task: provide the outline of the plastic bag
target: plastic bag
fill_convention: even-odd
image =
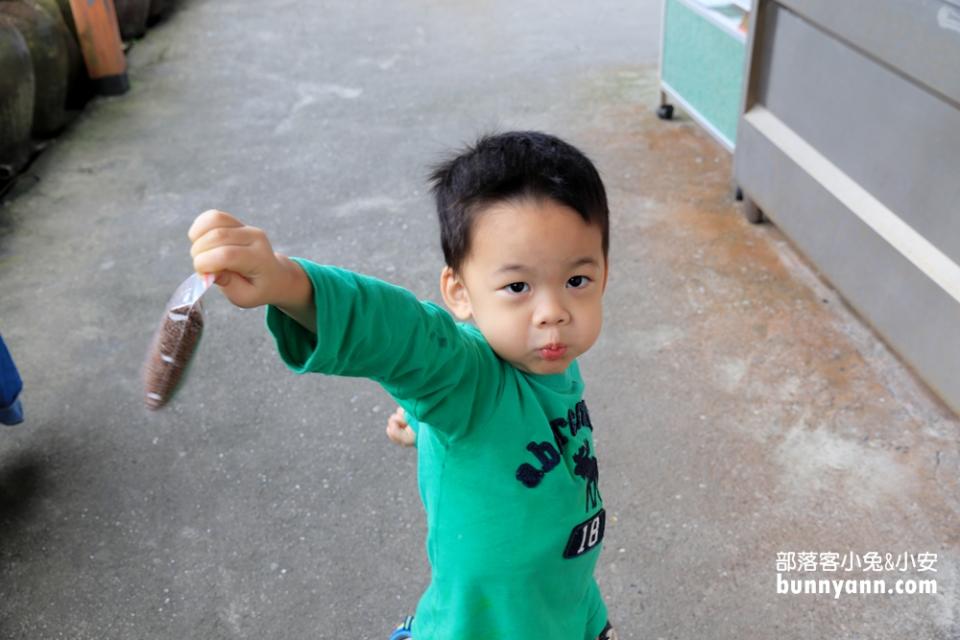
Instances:
[[[184,379],[186,371],[200,340],[204,324],[204,314],[201,298],[213,283],[216,275],[192,273],[177,289],[168,302],[159,326],[151,343],[143,369],[144,399],[147,407],[153,410],[163,407],[173,396]]]

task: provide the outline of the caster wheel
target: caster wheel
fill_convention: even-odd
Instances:
[[[674,108],[673,105],[665,104],[659,107],[657,111],[657,115],[660,119],[665,120],[671,120],[673,117]]]
[[[745,217],[749,222],[756,224],[764,222],[765,218],[762,212],[752,200],[745,196],[744,195],[742,202],[742,210]]]

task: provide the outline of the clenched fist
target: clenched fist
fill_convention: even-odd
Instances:
[[[216,209],[203,212],[195,220],[188,231],[194,268],[198,273],[217,273],[215,282],[230,302],[239,307],[250,308],[268,304],[274,305],[310,331],[316,332],[313,285],[304,271],[297,263],[282,255],[274,252],[266,233],[261,229],[246,225],[228,213]]]

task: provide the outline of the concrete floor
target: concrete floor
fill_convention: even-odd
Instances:
[[[149,413],[142,406],[139,369],[163,304],[191,268],[186,230],[198,212],[217,206],[269,231],[277,250],[378,275],[436,301],[441,255],[425,178],[430,162],[489,128],[537,128],[565,136],[596,159],[612,203],[612,268],[602,340],[581,360],[602,471],[601,486],[610,516],[598,577],[623,639],[959,639],[960,635],[960,424],[818,277],[774,226],[744,223],[730,195],[730,157],[687,119],[665,124],[654,117],[659,2],[334,2],[192,0],[129,51],[131,92],[119,98],[99,99],[39,158],[0,211],[0,328],[24,375],[27,423],[0,433],[0,639],[201,638],[385,638],[389,627],[412,609],[428,578],[413,453],[390,445],[382,431],[393,404],[371,381],[290,375],[263,327],[263,311],[234,309],[217,293],[209,298],[207,330],[187,384],[168,411]],[[777,552],[938,554],[934,572],[886,570],[879,578],[937,578],[937,595],[777,595]]]

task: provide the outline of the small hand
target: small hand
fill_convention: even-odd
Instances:
[[[227,298],[236,306],[248,308],[277,302],[277,298],[288,288],[292,262],[274,252],[266,233],[257,228],[246,225],[226,212],[215,210],[208,210],[198,216],[187,233],[192,243],[191,253],[195,270],[200,273],[217,273],[215,281]]]
[[[404,411],[400,406],[389,418],[386,429],[387,436],[393,442],[401,446],[408,447],[414,446],[416,442],[416,434],[406,421]]]

